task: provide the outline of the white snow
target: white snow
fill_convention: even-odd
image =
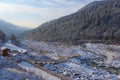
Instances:
[[[59,56],[67,56],[76,55],[81,53],[81,46],[72,46],[64,45],[56,44],[52,43],[54,44],[50,43],[40,42],[26,41],[23,41],[22,43],[29,46],[32,46],[39,51],[43,51],[46,55],[47,56],[52,58],[56,60],[57,60],[61,57]]]
[[[22,62],[18,64],[20,66],[25,69],[30,70],[30,69],[34,69],[37,68],[27,62]]]
[[[93,44],[87,43],[86,45],[88,50],[95,52],[97,54],[101,54],[107,57],[107,59],[102,63],[105,63],[107,65],[112,66],[117,68],[120,67],[120,45],[113,45],[99,44]]]
[[[24,53],[28,51],[25,49],[23,49],[14,45],[10,44],[5,44],[5,47],[13,51],[17,51],[21,53]]]
[[[6,46],[2,46],[1,49],[2,50],[7,49],[7,47]]]
[[[10,60],[9,60],[5,57],[0,56],[0,80],[27,80],[25,79],[32,80],[44,80],[40,78],[39,78],[33,74],[29,74],[31,73],[24,71],[26,70],[23,70],[19,67],[18,67],[17,63],[14,62],[14,63]]]
[[[38,76],[44,78],[46,80],[62,80],[60,78],[53,76],[45,71],[39,68],[38,68],[27,62],[22,62],[18,64],[19,66],[28,71],[33,73]]]
[[[61,74],[61,75],[65,74],[65,76],[69,77],[73,80],[81,79],[86,80],[119,80],[120,70],[116,71],[115,69],[117,68],[120,69],[120,45],[111,45],[107,44],[93,43],[86,43],[84,49],[83,49],[81,45],[75,46],[55,44],[42,42],[24,41],[23,43],[26,45],[30,45],[37,49],[39,51],[44,51],[44,53],[45,55],[50,57],[56,60],[58,59],[59,61],[59,56],[69,56],[75,54],[79,54],[80,56],[69,59],[63,62],[58,63],[54,64],[47,64],[43,67],[46,68],[48,70],[57,74]],[[110,67],[116,68],[112,70],[110,70],[109,71],[109,66]],[[112,71],[112,74],[111,72]]]

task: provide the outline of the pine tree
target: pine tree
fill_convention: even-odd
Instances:
[[[19,45],[19,42],[14,34],[11,34],[10,39],[14,45]]]

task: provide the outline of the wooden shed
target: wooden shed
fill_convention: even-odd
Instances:
[[[4,46],[2,47],[1,48],[1,55],[4,56],[8,56],[9,54],[10,49],[9,49]]]

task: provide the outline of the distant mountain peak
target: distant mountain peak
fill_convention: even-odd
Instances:
[[[20,27],[5,21],[1,19],[0,20],[0,30],[1,30],[7,35],[11,35],[13,33],[14,34],[18,34],[23,32],[24,31],[29,30],[26,28]]]

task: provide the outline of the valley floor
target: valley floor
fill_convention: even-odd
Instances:
[[[58,76],[63,76],[71,80],[120,80],[120,45],[101,44],[99,43],[87,43],[80,45],[74,46],[76,45],[66,45],[57,43],[39,42],[30,41],[26,40],[27,41],[21,41],[21,45],[20,47],[27,50],[27,53],[22,54],[18,53],[16,53],[16,55],[10,57],[9,60],[5,57],[0,56],[0,80],[12,79],[13,80],[39,80],[43,78],[44,80],[44,76],[42,74],[36,75],[33,71],[32,73],[22,67],[18,65],[20,63],[18,62],[30,61],[46,70],[46,71],[51,72],[57,75]],[[16,75],[16,77],[11,77],[14,75]],[[30,70],[29,66],[28,65],[27,66]],[[4,75],[7,74],[9,75]]]

